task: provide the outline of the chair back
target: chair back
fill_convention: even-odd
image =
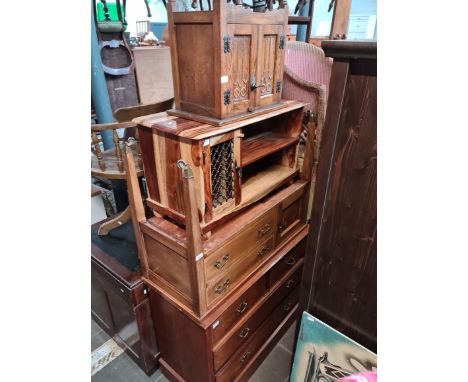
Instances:
[[[307,109],[316,112],[318,107],[318,92],[313,90],[320,85],[325,85],[324,114],[326,109],[326,102],[328,95],[328,90],[330,79],[332,63],[332,59],[325,57],[323,50],[315,45],[303,42],[295,41],[288,41],[286,47],[284,69],[284,82],[282,95],[284,99],[293,99],[311,103]]]
[[[92,176],[109,179],[126,179],[123,156],[125,152],[125,145],[128,144],[133,155],[136,168],[137,176],[143,176],[143,166],[140,145],[135,123],[131,122],[132,119],[140,116],[163,112],[169,109],[173,106],[173,98],[164,101],[152,104],[139,105],[130,107],[120,108],[113,113],[118,122],[102,124],[93,124],[91,127],[91,172]],[[112,131],[112,136],[114,147],[104,151],[101,135],[101,131]]]

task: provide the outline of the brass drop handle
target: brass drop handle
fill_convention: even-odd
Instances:
[[[218,269],[219,269],[223,268],[226,263],[229,259],[229,254],[225,254],[220,260],[218,260],[214,263],[214,267]]]
[[[294,265],[295,263],[295,259],[293,257],[289,257],[291,258],[287,259],[286,264],[289,265]]]
[[[259,257],[263,255],[270,250],[269,246],[267,245],[263,245],[259,252],[257,254],[258,258]]]
[[[295,280],[293,279],[289,279],[291,280],[288,280],[286,284],[286,288],[288,288],[288,289],[292,287],[290,286],[293,286],[295,282]]]
[[[265,234],[271,230],[271,225],[270,223],[266,223],[263,227],[258,230],[258,232],[260,236],[264,236]]]
[[[250,330],[248,327],[246,327],[239,333],[239,337],[242,338],[248,337],[247,336]]]
[[[220,294],[224,292],[227,288],[230,282],[230,279],[228,278],[221,284],[220,284],[214,289],[215,293]]]
[[[248,305],[248,303],[244,301],[244,302],[241,303],[236,310],[237,312],[241,314],[242,313],[245,311]]]
[[[287,311],[291,308],[292,304],[293,303],[288,302],[288,303],[284,305],[283,309],[285,310],[283,311]]]
[[[248,351],[244,353],[243,352],[242,358],[241,356],[240,362],[245,362],[247,358],[250,354],[250,352]]]

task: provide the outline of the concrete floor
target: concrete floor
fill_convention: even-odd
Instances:
[[[109,345],[116,346],[113,355],[109,356],[107,360],[103,360],[102,365],[105,365],[91,377],[91,382],[168,382],[159,369],[148,377],[133,361],[126,353],[122,352],[111,339],[99,326],[93,319],[91,325],[91,348],[92,354],[96,357],[102,348]],[[251,377],[249,382],[287,382],[289,379],[289,374],[294,337],[295,325],[292,325],[279,342],[272,350],[265,360]]]

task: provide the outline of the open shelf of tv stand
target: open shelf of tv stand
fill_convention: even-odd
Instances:
[[[300,137],[291,137],[283,136],[277,133],[267,131],[244,140],[241,146],[241,166],[245,166],[256,161],[261,158],[294,144],[298,143]]]
[[[292,168],[279,164],[275,164],[249,178],[245,181],[242,182],[242,204],[247,205],[256,201],[286,182],[294,178],[299,171],[296,167]]]

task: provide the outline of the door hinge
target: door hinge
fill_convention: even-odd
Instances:
[[[282,81],[278,80],[276,82],[276,93],[279,93],[281,89],[281,82]]]
[[[236,171],[237,169],[237,175],[240,182],[242,179],[242,168],[241,166],[237,166]]]
[[[225,35],[223,39],[224,43],[224,53],[230,53],[231,51],[231,39],[229,35]]]
[[[230,95],[231,93],[229,89],[227,89],[224,93],[224,105],[229,105],[230,103]]]
[[[280,35],[279,40],[279,49],[284,49],[285,41],[285,35],[281,34],[283,35]]]

